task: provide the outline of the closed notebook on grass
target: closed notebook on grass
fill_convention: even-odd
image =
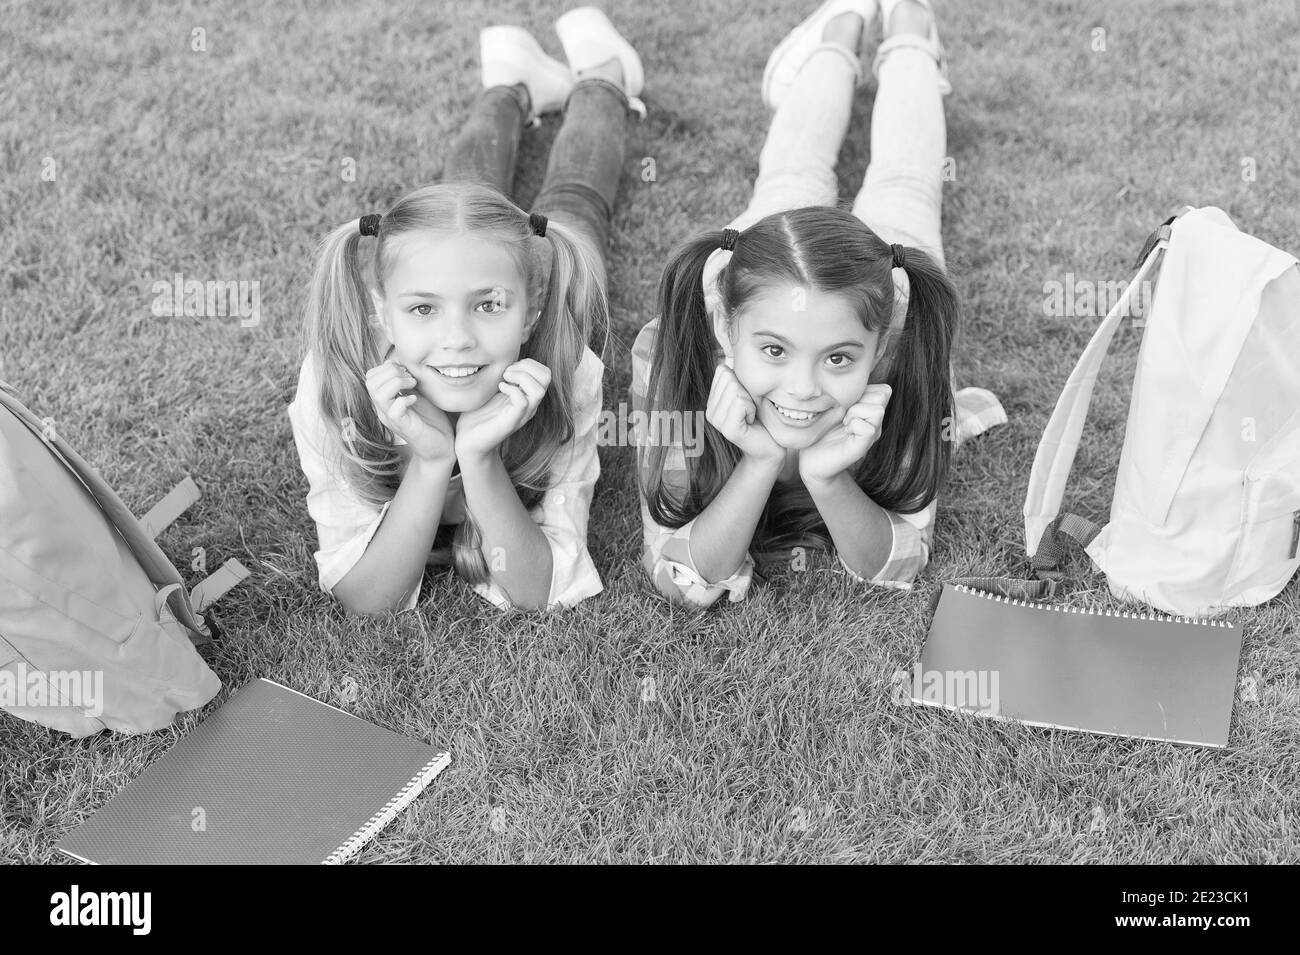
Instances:
[[[1146,613],[1107,613],[1017,600],[953,584],[944,584],[919,664],[912,677],[912,701],[1011,719],[1035,725],[1219,747],[1227,745],[1242,638],[1240,630],[1227,621],[1169,617]]]
[[[259,678],[243,688],[56,846],[59,851],[82,861],[105,864],[218,864],[247,863],[300,864],[341,863],[354,854],[423,790],[450,761],[449,754],[372,724],[271,681]]]

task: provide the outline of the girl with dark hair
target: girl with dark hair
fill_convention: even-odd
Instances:
[[[652,427],[637,429],[645,566],[658,589],[678,604],[706,607],[727,591],[732,602],[743,598],[750,584],[755,556],[788,560],[797,546],[834,548],[844,569],[861,581],[907,590],[928,559],[935,510],[954,444],[1007,420],[997,398],[981,388],[953,392],[950,355],[959,326],[959,298],[946,274],[940,236],[940,205],[945,142],[942,96],[950,91],[944,55],[927,0],[883,0],[885,35],[873,62],[879,85],[872,116],[871,162],[851,213],[836,207],[835,162],[847,129],[854,86],[861,76],[858,49],[876,14],[876,0],[829,0],[776,47],[763,78],[763,97],[774,113],[750,207],[726,230],[702,235],[677,250],[665,270],[659,293],[659,317],[642,329],[633,348],[633,406]]]

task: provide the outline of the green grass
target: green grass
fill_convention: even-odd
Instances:
[[[362,688],[352,713],[452,749],[454,764],[359,856],[362,861],[515,861],[1298,862],[1298,585],[1267,605],[1235,615],[1245,632],[1242,670],[1262,675],[1259,702],[1237,705],[1228,752],[1030,728],[891,703],[891,674],[914,663],[925,633],[929,592],[951,576],[1024,573],[1022,501],[1036,443],[1058,392],[1097,320],[1042,318],[1044,281],[1124,278],[1146,233],[1180,203],[1221,206],[1245,229],[1285,249],[1300,249],[1293,159],[1299,13],[1292,2],[938,2],[956,92],[945,102],[957,177],[945,190],[945,252],[968,311],[957,379],[998,393],[1011,421],[963,448],[940,506],[933,559],[912,594],[852,587],[823,560],[699,616],[671,607],[650,588],[637,563],[640,534],[628,448],[604,448],[590,544],[607,590],[571,612],[499,615],[457,581],[432,578],[418,612],[366,623],[345,619],[316,585],[314,532],[285,410],[297,382],[300,299],[315,236],[428,180],[477,90],[477,30],[495,21],[528,25],[554,54],[556,3],[349,3],[299,5],[118,6],[66,16],[52,4],[20,3],[4,13],[11,36],[0,81],[0,374],[142,513],[187,472],[205,495],[160,542],[188,576],[192,548],[205,547],[210,567],[235,556],[253,576],[217,606],[227,636],[206,653],[227,690],[261,675],[336,704],[347,676]],[[766,55],[798,16],[788,3],[705,0],[607,7],[646,60],[648,119],[632,131],[610,259],[616,329],[607,362],[606,407],[626,400],[631,339],[651,314],[654,288],[670,247],[699,228],[719,228],[746,205],[767,121],[757,90]],[[79,742],[0,714],[0,860],[53,862],[53,843],[170,747],[202,714],[147,737],[96,736]],[[1103,377],[1067,504],[1104,520],[1123,431],[1138,336],[1125,330]],[[192,278],[260,280],[262,321],[154,318],[150,285],[179,271]],[[867,158],[871,86],[861,94],[841,161],[842,196],[856,192]],[[528,135],[516,192],[525,209],[539,186],[554,120]],[[1075,553],[1072,605],[1118,606],[1082,554]],[[342,157],[357,159],[355,183],[339,176]],[[657,182],[639,178],[645,156],[655,158]],[[45,156],[57,160],[57,181],[40,179]],[[189,48],[196,27],[206,29],[207,53]],[[1090,49],[1095,27],[1106,29],[1106,52]],[[642,701],[643,678],[654,678],[657,700]],[[1241,178],[1245,156],[1256,161],[1256,181]]]

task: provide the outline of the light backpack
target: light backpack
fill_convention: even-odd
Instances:
[[[137,520],[99,474],[68,446],[49,420],[37,420],[0,381],[0,707],[16,716],[81,737],[106,729],[141,733],[167,727],[177,712],[197,708],[213,698],[222,685],[194,647],[211,639],[215,627],[199,614],[248,572],[233,559],[190,592],[153,538],[198,498],[198,489],[189,478],[155,506],[143,520]]]
[[[1059,534],[1077,539],[1106,577],[1113,595],[1182,616],[1219,616],[1232,607],[1257,605],[1279,594],[1300,566],[1300,279],[1296,258],[1238,230],[1222,210],[1205,206],[1170,219],[1147,241],[1136,277],[1094,333],[1067,382],[1044,433],[1032,468],[1024,510],[1027,548],[1039,578],[1052,578],[1063,553]],[[1099,369],[1119,323],[1133,312],[1133,299],[1159,273],[1145,323],[1109,520],[1104,527],[1072,514],[1057,516]]]

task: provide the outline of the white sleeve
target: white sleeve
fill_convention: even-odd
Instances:
[[[891,522],[892,543],[889,558],[871,579],[863,578],[844,561],[842,554],[837,553],[840,564],[852,577],[860,582],[878,585],[890,589],[912,590],[917,576],[929,561],[934,521],[937,510],[937,501],[933,501],[919,512],[906,514],[885,510]]]
[[[308,480],[307,508],[317,527],[319,548],[314,555],[318,569],[319,587],[331,595],[334,587],[359,561],[381,523],[391,502],[378,506],[365,502],[327,463],[326,450],[334,439],[330,436],[319,409],[316,380],[310,354],[303,361],[295,397],[287,409],[301,467]],[[418,602],[420,586],[416,586],[400,609],[413,609]]]

